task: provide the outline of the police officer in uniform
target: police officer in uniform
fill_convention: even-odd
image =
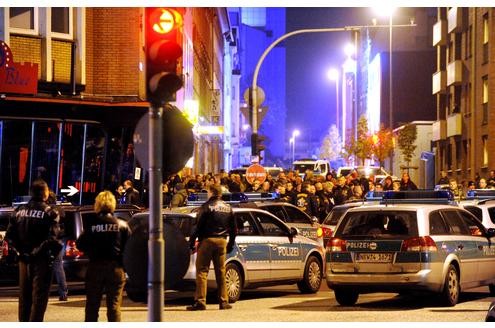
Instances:
[[[197,225],[195,230],[190,239],[190,248],[194,250],[196,238],[199,240],[196,263],[196,285],[195,302],[192,306],[188,306],[187,311],[206,310],[207,278],[211,261],[213,261],[218,292],[220,310],[231,309],[232,307],[228,302],[225,275],[225,266],[226,254],[232,252],[236,234],[236,223],[230,206],[221,200],[222,191],[219,185],[213,184],[208,187],[208,201],[203,204],[200,208],[197,215]],[[229,238],[227,243],[227,235]]]
[[[49,206],[46,202],[49,196],[49,188],[44,180],[35,180],[31,187],[31,200],[25,205],[20,206],[17,210],[15,219],[8,228],[5,236],[19,252],[19,307],[18,311],[19,321],[43,321],[48,301],[53,271],[52,265],[55,258],[62,248],[62,245],[58,239],[59,233],[59,215],[56,209]]]
[[[122,296],[125,280],[122,257],[125,245],[131,234],[131,230],[125,221],[117,218],[113,215],[116,207],[116,200],[113,194],[109,191],[103,191],[96,196],[94,207],[96,214],[95,219],[90,221],[85,224],[84,230],[76,242],[77,248],[87,254],[89,258],[89,263],[86,275],[86,295],[85,322],[94,322],[98,320],[98,314],[104,289],[106,293],[107,317],[109,322],[121,321],[121,313],[120,309],[122,301]]]

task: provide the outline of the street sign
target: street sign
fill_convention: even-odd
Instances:
[[[265,95],[264,90],[260,87],[259,86],[255,89],[257,90],[256,95],[257,100],[255,105],[258,107],[263,103],[265,99]],[[244,93],[244,99],[245,101],[249,106],[250,102],[250,92],[251,88],[247,88]]]
[[[258,164],[253,164],[247,168],[245,176],[248,183],[253,184],[256,180],[262,183],[266,180],[266,173],[264,167]]]
[[[67,196],[69,196],[69,197],[74,195],[75,194],[79,192],[79,190],[73,186],[68,186],[68,189],[61,189],[60,192],[63,193],[68,193]]]

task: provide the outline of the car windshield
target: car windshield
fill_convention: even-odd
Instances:
[[[337,237],[364,236],[382,237],[405,236],[417,236],[418,232],[417,227],[416,213],[412,211],[389,211],[385,212],[381,211],[369,211],[363,212],[348,212],[344,217],[335,235]]]
[[[294,164],[294,170],[298,170],[300,173],[304,173],[307,170],[311,170],[312,172],[315,168],[315,165],[311,163],[308,163],[304,164]]]

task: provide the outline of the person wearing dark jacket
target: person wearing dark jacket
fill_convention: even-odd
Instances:
[[[123,184],[125,191],[122,197],[120,202],[121,204],[125,204],[140,205],[140,197],[139,193],[140,192],[135,189],[131,180],[125,180]]]
[[[400,182],[400,189],[401,191],[412,190],[416,190],[418,189],[416,185],[410,180],[410,177],[408,173],[406,172],[405,171],[402,175],[402,178]]]
[[[98,314],[102,297],[103,291],[106,291],[107,318],[109,322],[121,321],[121,313],[120,309],[122,301],[122,295],[125,282],[125,275],[123,267],[123,253],[125,245],[131,234],[131,230],[125,221],[117,218],[113,215],[116,207],[116,200],[113,194],[109,191],[103,191],[98,194],[95,200],[94,208],[97,216],[92,220],[88,220],[83,232],[76,241],[77,248],[87,254],[89,258],[89,262],[86,274],[86,295],[85,318],[85,322],[94,322],[98,320]]]
[[[179,207],[186,206],[188,197],[188,193],[183,184],[181,183],[177,183],[175,187],[175,192],[172,197],[171,199],[170,206],[173,207]]]
[[[193,305],[186,308],[191,311],[206,310],[207,278],[211,261],[213,261],[218,292],[219,304],[219,310],[231,309],[232,307],[228,302],[228,296],[226,287],[225,272],[225,266],[226,254],[231,252],[234,246],[237,229],[232,209],[228,204],[221,200],[222,192],[220,185],[213,184],[208,187],[208,195],[209,199],[201,206],[197,214],[197,223],[196,228],[190,238],[190,246],[191,250],[195,249],[196,238],[200,241],[197,249],[196,268],[196,284],[195,301]]]
[[[21,205],[16,211],[16,218],[9,226],[5,236],[19,253],[19,302],[18,315],[19,321],[43,321],[48,302],[50,288],[53,272],[53,262],[55,258],[62,249],[62,245],[58,239],[60,231],[59,224],[59,214],[56,209],[49,206],[46,202],[49,196],[49,188],[44,180],[35,180],[31,187],[31,200],[25,205]]]

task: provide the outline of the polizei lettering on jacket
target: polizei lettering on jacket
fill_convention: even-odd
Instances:
[[[211,205],[209,207],[210,211],[212,211],[228,213],[231,211],[231,208],[227,205],[220,203],[215,203],[217,204]]]
[[[22,209],[18,211],[16,215],[18,217],[26,217],[39,218],[43,218],[45,212],[42,210],[26,209]]]
[[[91,230],[93,232],[98,232],[96,233],[103,232],[117,232],[119,231],[119,227],[118,224],[98,224],[96,225],[92,225]]]

